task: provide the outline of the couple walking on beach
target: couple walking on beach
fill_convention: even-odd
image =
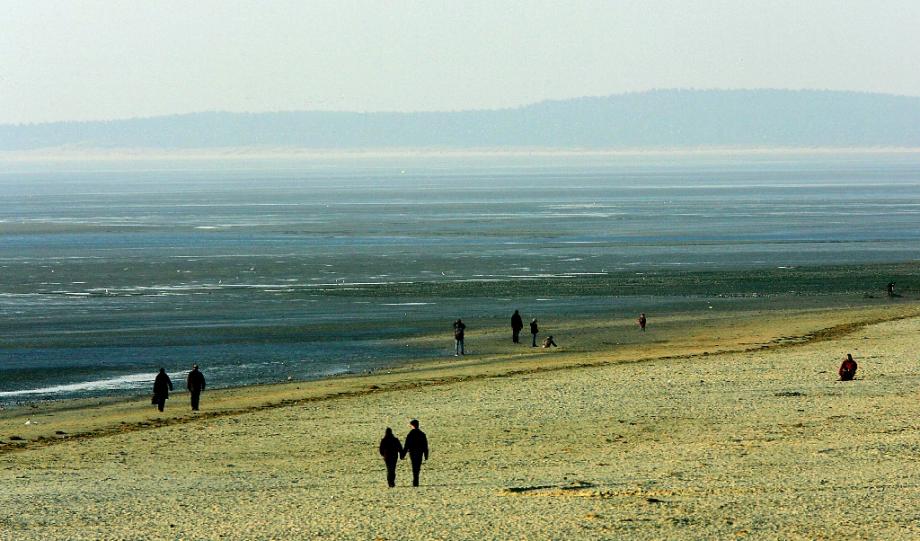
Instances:
[[[429,451],[427,437],[419,428],[419,421],[414,419],[409,422],[411,429],[407,435],[404,444],[400,443],[399,439],[394,436],[391,428],[386,428],[385,435],[379,446],[379,453],[383,457],[387,471],[387,482],[389,487],[395,487],[397,461],[409,455],[413,474],[413,487],[419,487],[419,478],[422,462],[428,460]]]
[[[153,391],[152,404],[156,405],[160,412],[164,411],[165,403],[169,396],[169,392],[173,390],[173,386],[172,382],[164,368],[160,368],[158,373],[154,381]],[[199,367],[196,363],[189,373],[187,379],[187,388],[190,394],[191,407],[193,411],[199,411],[200,396],[206,385],[204,375],[199,371]]]

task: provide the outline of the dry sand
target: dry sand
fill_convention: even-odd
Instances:
[[[0,420],[0,539],[774,539],[920,539],[920,306],[904,303],[896,308],[841,312],[809,312],[757,315],[708,328],[691,328],[661,341],[654,324],[640,342],[627,348],[600,345],[592,351],[574,348],[464,359],[363,377],[206,393],[200,417],[186,413],[186,396],[178,394],[161,417],[140,400],[103,405],[7,412]],[[419,417],[432,445],[431,459],[423,468],[421,488],[412,489],[409,463],[400,463],[396,489],[388,489],[376,446],[387,425],[403,436],[412,417]],[[856,382],[836,382],[836,366],[849,350],[861,364]],[[561,332],[571,342],[578,329]]]

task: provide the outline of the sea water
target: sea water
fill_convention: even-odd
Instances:
[[[603,315],[665,304],[672,307],[701,291],[681,289],[690,274],[916,262],[920,246],[920,158],[912,154],[777,154],[738,156],[644,156],[343,158],[326,160],[160,160],[0,163],[0,405],[36,400],[145,392],[162,365],[179,381],[193,363],[201,364],[212,387],[315,378],[370,370],[450,353],[450,322],[458,317],[481,322],[504,321],[513,310],[572,315]],[[594,288],[582,295],[572,284],[611,284],[611,277],[657,275],[665,285],[641,295]],[[411,337],[444,331],[444,344],[418,346]],[[716,284],[702,294],[720,295]]]

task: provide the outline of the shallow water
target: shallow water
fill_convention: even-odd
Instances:
[[[920,246],[920,158],[909,155],[481,159],[300,162],[177,162],[4,164],[0,177],[0,403],[146,390],[161,364],[178,377],[194,362],[201,364],[215,387],[362,371],[450,351],[450,322],[460,315],[482,326],[505,320],[512,310],[569,317],[625,315],[644,309],[690,310],[720,295],[829,295],[882,286],[893,273],[899,273],[899,287],[910,286]],[[405,338],[446,328],[444,347],[406,347]]]

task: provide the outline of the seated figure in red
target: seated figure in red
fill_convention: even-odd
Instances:
[[[854,379],[855,374],[857,370],[857,364],[853,358],[851,354],[848,353],[846,357],[842,363],[839,369],[839,373],[841,381],[849,381]]]

